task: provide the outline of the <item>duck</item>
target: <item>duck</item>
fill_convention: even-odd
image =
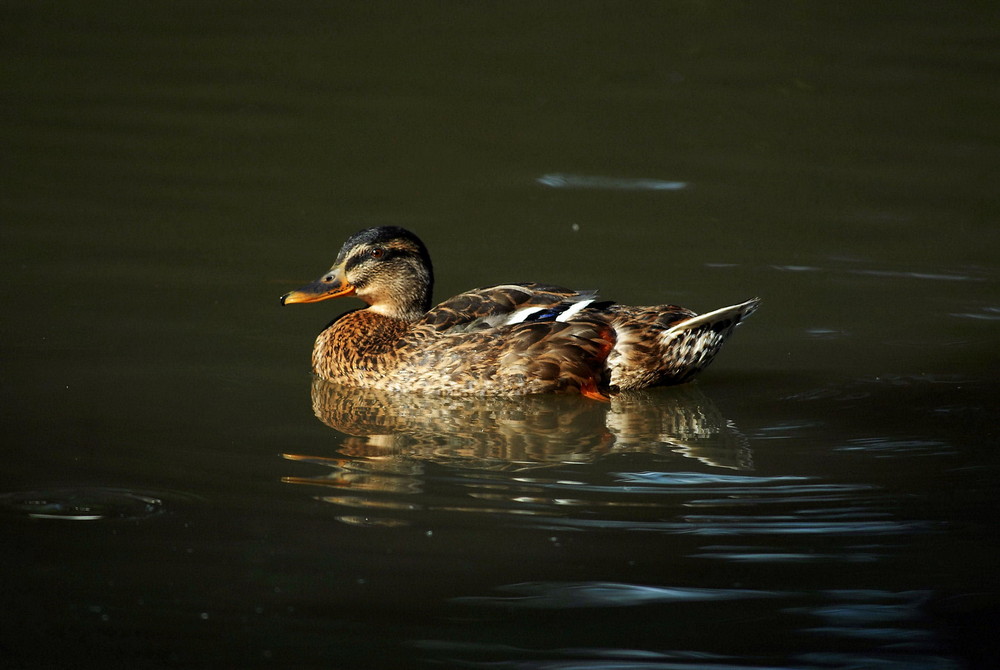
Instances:
[[[448,395],[492,395],[515,396],[549,393],[577,393],[600,401],[620,392],[688,382],[709,365],[733,330],[760,306],[759,297],[701,314],[675,305],[631,306],[600,298],[596,291],[579,291],[541,283],[500,284],[464,292],[433,306],[434,271],[428,250],[417,235],[401,226],[376,226],[359,231],[346,239],[330,269],[314,281],[281,296],[281,306],[352,296],[367,304],[338,316],[319,333],[312,350],[312,371],[319,378],[345,386],[394,392],[415,392]]]

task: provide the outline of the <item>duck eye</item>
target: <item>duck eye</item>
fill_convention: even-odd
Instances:
[[[385,255],[385,249],[377,247],[371,249],[369,253],[371,257],[376,259],[381,258]]]

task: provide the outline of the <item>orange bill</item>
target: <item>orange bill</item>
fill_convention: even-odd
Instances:
[[[338,297],[355,295],[355,287],[340,277],[340,273],[331,272],[317,280],[298,289],[290,292],[281,297],[281,305],[315,302]]]

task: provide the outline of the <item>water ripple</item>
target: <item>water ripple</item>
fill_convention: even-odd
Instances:
[[[691,555],[692,558],[701,558],[723,560],[735,563],[760,563],[764,564],[773,563],[823,563],[836,562],[859,563],[871,563],[881,559],[882,555],[871,551],[831,553],[818,553],[813,551],[803,552],[770,552],[754,549],[744,552],[708,551]]]
[[[869,654],[870,655],[829,652],[819,652],[815,653],[803,654],[797,658],[811,667],[817,667],[848,670],[862,668],[868,670],[957,670],[960,666],[950,659],[922,654],[907,655],[898,653],[881,655]]]
[[[501,586],[496,590],[512,594],[501,596],[472,596],[454,598],[453,602],[478,605],[486,605],[538,609],[562,609],[592,607],[625,607],[661,603],[728,601],[751,599],[787,597],[789,593],[777,591],[738,589],[688,588],[638,585],[615,582],[588,581],[584,582],[528,582]]]
[[[655,471],[653,472],[626,472],[614,473],[615,477],[622,483],[676,486],[707,485],[706,484],[718,485],[749,484],[753,485],[792,481],[802,481],[810,478],[799,476],[779,476],[773,477],[734,475],[715,473],[685,472],[669,472]]]
[[[466,661],[460,663],[461,667],[481,667],[493,670],[745,670],[789,670],[786,666],[762,665],[755,663],[751,666],[744,664],[740,658],[711,652],[684,650],[650,650],[621,647],[562,647],[539,649],[513,645],[455,640],[424,639],[410,642],[414,648],[434,654],[447,654],[448,664],[455,664],[454,659],[466,657],[478,658],[499,656],[505,658],[516,657],[510,661]]]
[[[106,487],[77,487],[15,492],[0,494],[0,512],[22,515],[32,519],[80,521],[129,520],[153,517],[162,514],[171,502],[195,499],[195,496],[169,491],[143,491]]]
[[[834,521],[811,521],[777,517],[753,520],[742,517],[691,516],[679,521],[648,521],[601,519],[559,518],[549,516],[539,523],[539,527],[549,530],[623,530],[639,532],[653,532],[679,535],[710,536],[776,536],[799,535],[840,537],[851,536],[894,536],[928,532],[934,529],[933,523],[919,521],[864,521],[856,520]]]
[[[681,190],[689,187],[689,183],[681,181],[670,181],[646,178],[629,178],[579,175],[560,173],[544,174],[534,180],[540,184],[551,188],[574,189],[617,190],[650,190],[654,191],[675,190]]]
[[[978,277],[965,274],[952,274],[906,271],[896,271],[868,269],[866,270],[852,270],[847,272],[850,274],[863,275],[892,278],[909,278],[942,281],[970,281],[975,282],[986,281],[986,277]]]
[[[951,313],[950,316],[961,318],[985,321],[996,321],[1000,320],[1000,307],[984,307],[982,312],[976,313],[971,312],[961,313]]]
[[[987,281],[988,277],[965,272],[932,272],[905,270],[890,270],[875,268],[830,268],[810,265],[778,264],[773,264],[768,267],[781,272],[804,273],[822,272],[885,278],[914,279],[936,281],[971,282],[980,282]]]
[[[943,441],[913,438],[909,439],[886,437],[873,437],[848,440],[844,446],[836,447],[835,451],[859,451],[871,453],[877,456],[890,456],[902,454],[915,455],[927,455],[932,456],[954,454],[957,450],[951,445]]]

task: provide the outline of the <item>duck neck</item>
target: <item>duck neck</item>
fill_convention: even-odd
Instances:
[[[362,311],[381,316],[387,319],[409,323],[415,322],[423,316],[428,311],[429,307],[425,307],[421,304],[397,305],[399,304],[375,304]]]
[[[312,357],[313,371],[319,376],[332,381],[352,383],[364,387],[372,378],[372,373],[386,373],[397,363],[391,355],[397,342],[410,329],[411,321],[382,314],[370,308],[347,312],[337,319],[316,338]]]

